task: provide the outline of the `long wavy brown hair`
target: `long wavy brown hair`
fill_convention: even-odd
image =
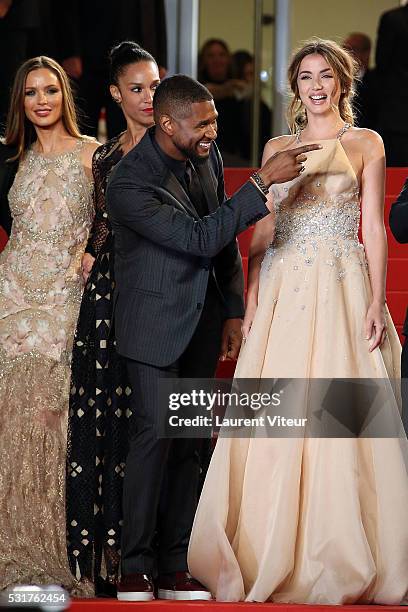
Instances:
[[[77,117],[73,95],[67,74],[61,66],[53,59],[45,56],[39,56],[28,60],[21,65],[16,74],[12,89],[4,140],[5,144],[15,147],[17,151],[16,155],[9,161],[20,159],[23,155],[25,151],[36,139],[36,134],[33,124],[27,119],[24,108],[25,90],[27,75],[34,70],[46,68],[53,72],[57,77],[61,86],[63,102],[62,103],[62,120],[65,128],[69,135],[77,138],[81,138],[77,120]]]
[[[310,54],[318,54],[325,58],[325,59],[333,71],[337,86],[340,90],[340,96],[338,108],[341,117],[344,121],[353,125],[354,121],[353,111],[351,105],[351,101],[354,94],[353,84],[358,68],[357,64],[349,52],[344,49],[334,41],[314,38],[304,43],[299,49],[294,52],[288,71],[288,79],[292,95],[292,99],[287,112],[287,119],[291,132],[294,133],[299,129],[303,129],[307,124],[307,113],[301,101],[297,82],[300,65],[303,59]]]

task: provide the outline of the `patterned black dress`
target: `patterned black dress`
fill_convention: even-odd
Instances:
[[[114,595],[114,586],[118,576],[120,560],[120,546],[122,486],[127,449],[128,425],[131,389],[128,384],[124,364],[116,352],[114,337],[111,332],[112,296],[114,285],[114,260],[113,237],[106,211],[104,194],[109,173],[123,156],[118,136],[98,148],[94,154],[93,163],[96,214],[87,250],[96,258],[83,295],[73,348],[71,390],[68,432],[67,479],[67,514],[68,552],[72,571],[75,575],[95,580],[97,593]]]

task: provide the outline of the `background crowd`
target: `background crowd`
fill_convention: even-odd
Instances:
[[[81,112],[80,122],[83,133],[96,136],[102,108],[105,109],[107,138],[111,138],[125,129],[124,117],[108,94],[108,51],[114,44],[127,39],[136,41],[157,59],[161,78],[165,77],[168,65],[165,4],[164,0],[118,0],[115,4],[115,18],[112,19],[110,0],[55,2],[47,0],[0,0],[0,123],[4,124],[11,82],[19,64],[29,57],[43,54],[58,60],[73,80],[77,104]],[[354,101],[356,125],[377,130],[384,138],[388,166],[408,166],[406,107],[408,103],[408,5],[383,13],[379,23],[375,51],[375,68],[370,68],[371,39],[364,32],[352,32],[343,42],[344,46],[353,53],[360,65]],[[242,49],[231,53],[227,41],[212,37],[203,43],[198,56],[198,80],[208,87],[215,98],[220,116],[220,130],[218,141],[226,166],[249,166],[251,158],[251,137],[254,71],[254,57],[248,50]],[[272,108],[261,99],[259,129],[259,155],[272,132]]]

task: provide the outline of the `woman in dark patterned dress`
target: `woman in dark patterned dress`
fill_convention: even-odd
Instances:
[[[86,285],[82,301],[73,350],[68,442],[67,511],[68,546],[71,569],[76,576],[94,580],[97,594],[114,596],[120,561],[120,532],[123,471],[127,447],[130,390],[121,358],[116,354],[114,337],[111,331],[112,296],[114,285],[114,260],[113,237],[106,211],[104,192],[110,171],[140,140],[153,122],[152,98],[159,81],[158,67],[153,57],[134,42],[123,42],[111,50],[111,96],[121,107],[127,121],[127,130],[97,149],[93,158],[96,216],[82,265]]]

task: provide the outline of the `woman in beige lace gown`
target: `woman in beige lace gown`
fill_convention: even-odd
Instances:
[[[385,304],[386,237],[383,222],[384,178],[384,149],[379,135],[369,130],[353,128],[349,101],[353,70],[352,59],[331,41],[316,41],[304,46],[295,56],[288,71],[294,99],[291,109],[301,127],[296,137],[286,135],[272,140],[266,145],[265,158],[280,149],[296,147],[296,142],[320,142],[323,149],[311,152],[299,177],[288,183],[271,187],[276,213],[257,224],[251,246],[247,309],[243,330],[247,338],[240,355],[236,372],[236,378],[340,378],[377,379],[380,386],[399,376],[400,344]],[[250,438],[232,438],[221,431],[200,500],[190,541],[189,566],[192,575],[209,588],[217,599],[325,604],[365,603],[400,604],[408,589],[408,504],[407,441],[402,431],[397,405],[391,401],[384,421],[396,423],[394,437],[265,437],[255,427]],[[361,206],[363,246],[357,240]]]
[[[58,584],[77,594],[91,593],[89,585],[80,585],[70,572],[67,559],[65,513],[64,503],[67,419],[71,347],[82,291],[80,265],[93,215],[91,169],[91,157],[98,143],[81,137],[77,126],[72,95],[66,75],[60,66],[48,57],[30,59],[19,69],[14,83],[5,143],[16,146],[19,157],[19,168],[9,194],[13,223],[10,239],[0,259],[0,590],[16,584]]]

